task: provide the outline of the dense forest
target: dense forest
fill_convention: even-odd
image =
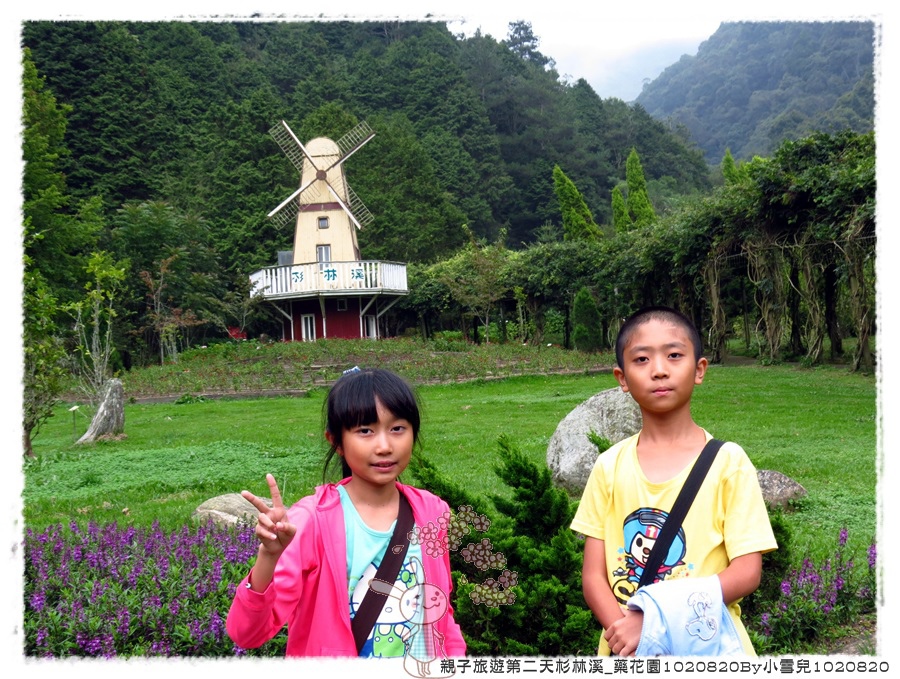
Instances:
[[[870,21],[827,22],[725,22],[699,49],[695,56],[686,55],[645,86],[636,101],[654,117],[685,126],[710,163],[718,163],[727,148],[738,160],[771,153],[785,139],[797,139],[817,131],[833,132],[848,129],[863,133],[874,129],[875,90],[874,59],[876,41],[875,24]]]
[[[378,132],[372,145],[353,162],[354,185],[378,219],[370,232],[361,234],[362,246],[375,258],[389,252],[402,261],[433,261],[452,252],[462,243],[461,223],[467,223],[478,236],[494,239],[503,227],[512,246],[534,242],[542,224],[559,220],[551,174],[556,163],[575,181],[599,222],[610,220],[610,189],[624,179],[626,157],[633,146],[639,151],[647,177],[666,186],[659,199],[708,188],[707,168],[698,151],[644,112],[615,99],[602,100],[584,81],[564,86],[527,23],[516,24],[504,42],[480,35],[461,40],[440,23],[89,23],[39,22],[24,25],[23,44],[58,101],[70,105],[63,170],[73,198],[101,197],[106,215],[130,201],[163,200],[183,212],[204,215],[218,251],[235,253],[226,270],[241,273],[273,261],[277,242],[289,243],[291,232],[272,232],[264,217],[295,179],[266,130],[284,118],[302,139],[322,135],[339,137],[358,120],[365,120]]]
[[[108,374],[138,365],[176,360],[179,350],[226,337],[234,325],[256,338],[280,325],[269,307],[249,292],[249,272],[275,264],[277,251],[291,248],[292,230],[265,217],[296,186],[297,176],[267,131],[283,118],[301,139],[340,136],[364,120],[376,133],[347,169],[355,189],[376,218],[358,234],[365,258],[408,262],[410,294],[383,316],[384,335],[414,335],[427,339],[451,330],[475,341],[555,342],[588,351],[607,346],[621,318],[641,304],[671,304],[689,313],[702,329],[712,360],[722,359],[728,338],[739,338],[767,362],[797,357],[811,364],[844,355],[843,340],[850,337],[853,368],[873,369],[875,225],[875,137],[848,126],[781,140],[768,156],[745,161],[728,153],[708,164],[684,127],[655,120],[643,106],[600,96],[583,80],[563,81],[526,21],[510,23],[507,38],[452,35],[444,24],[427,22],[236,23],[231,22],[26,22],[22,30],[24,317],[26,444],[64,375],[74,372],[97,392]]]

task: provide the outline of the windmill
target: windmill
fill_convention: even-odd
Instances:
[[[318,138],[309,142],[311,149],[306,149],[284,120],[268,131],[301,175],[300,187],[266,215],[279,226],[283,226],[293,219],[304,206],[333,201],[337,202],[357,229],[361,229],[375,218],[345,180],[342,164],[374,136],[374,132],[364,120],[335,142],[325,138]]]
[[[279,227],[295,219],[293,250],[277,251],[277,265],[265,267],[250,274],[250,284],[255,293],[271,301],[282,316],[282,339],[312,341],[322,338],[377,338],[381,336],[380,319],[399,299],[408,294],[406,264],[400,262],[362,259],[356,233],[373,220],[373,216],[346,182],[344,162],[375,136],[372,130],[364,121],[336,141],[320,136],[302,144],[285,121],[268,131],[300,174],[299,187],[267,215]]]

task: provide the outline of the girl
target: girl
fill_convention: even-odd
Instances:
[[[378,369],[347,371],[331,388],[324,407],[326,423],[325,436],[331,447],[325,462],[326,471],[335,454],[340,458],[344,479],[337,484],[327,482],[286,510],[273,475],[267,474],[272,506],[245,490],[241,494],[259,510],[256,534],[260,541],[257,561],[238,587],[227,620],[227,631],[237,646],[254,649],[272,638],[288,623],[287,656],[403,656],[411,623],[400,613],[397,599],[370,593],[380,614],[355,641],[351,623],[386,552],[390,557],[393,530],[403,503],[411,507],[415,526],[436,525],[449,509],[446,503],[429,492],[399,483],[397,478],[409,463],[414,446],[419,442],[420,413],[416,398],[408,384],[394,373]],[[452,587],[448,550],[424,554],[418,544],[410,544],[398,574],[389,582],[404,591],[426,582],[442,590],[448,598]],[[444,651],[451,656],[464,656],[466,647],[451,608],[435,626],[444,639]],[[421,570],[411,564],[422,563]]]

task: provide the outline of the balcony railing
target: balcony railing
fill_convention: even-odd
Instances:
[[[267,298],[291,298],[324,294],[358,294],[386,292],[400,294],[408,293],[406,264],[380,261],[355,261],[300,264],[264,268],[250,275],[253,295],[261,294]]]

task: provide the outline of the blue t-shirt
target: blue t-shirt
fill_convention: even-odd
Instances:
[[[420,621],[416,619],[409,620],[401,613],[400,598],[402,593],[420,583],[422,557],[420,545],[410,544],[403,565],[398,573],[392,595],[388,597],[361,652],[359,657],[401,657],[406,653],[406,641],[416,642],[415,633]],[[368,589],[369,580],[374,577],[391,539],[396,522],[386,531],[378,531],[371,528],[363,521],[343,486],[338,486],[345,521],[348,585],[350,604],[350,618],[354,617]],[[420,618],[422,614],[418,611],[415,618]]]

